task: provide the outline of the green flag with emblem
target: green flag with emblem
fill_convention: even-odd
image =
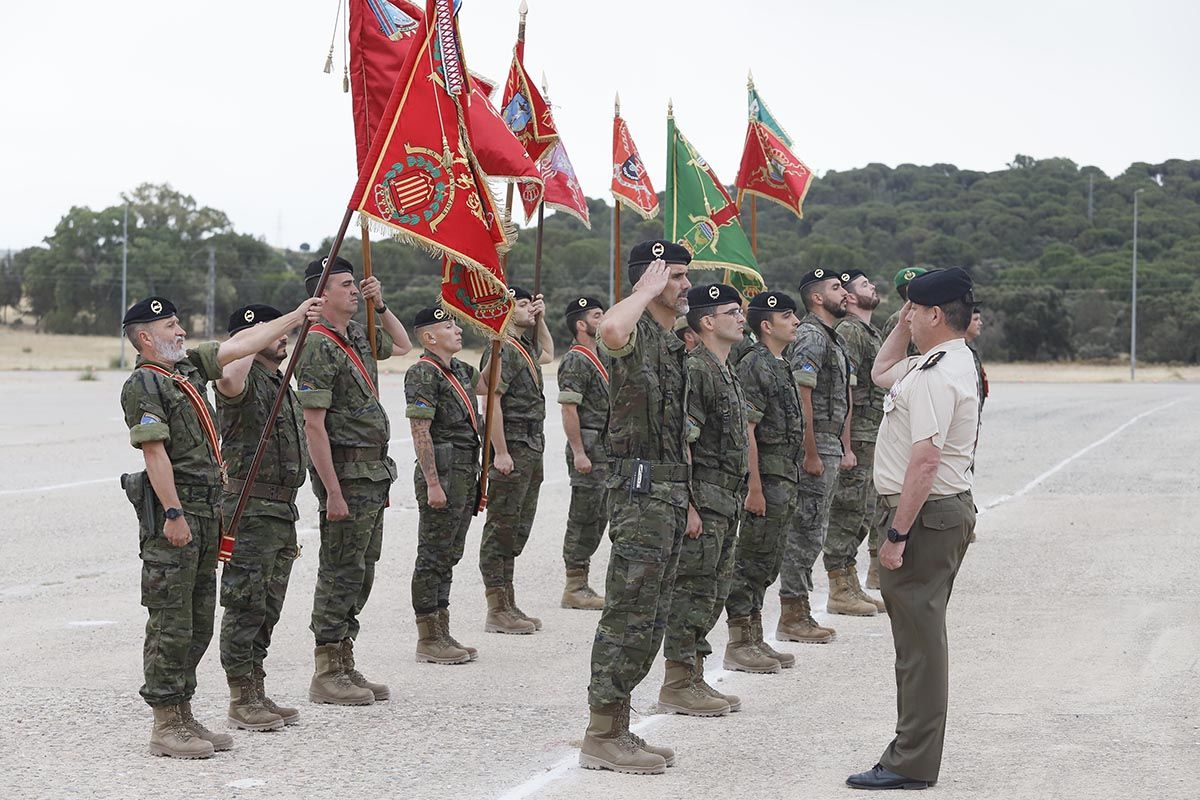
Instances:
[[[766,288],[749,241],[740,223],[737,205],[709,165],[676,127],[672,111],[669,106],[667,123],[668,137],[667,169],[664,202],[665,237],[686,247],[693,254],[692,269],[725,269],[725,282],[735,287],[748,299]]]

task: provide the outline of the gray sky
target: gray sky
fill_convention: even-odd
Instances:
[[[819,173],[881,163],[949,163],[980,170],[1001,169],[1017,152],[1039,157],[1063,156],[1117,175],[1132,162],[1200,157],[1198,102],[1200,5],[1193,0],[952,2],[948,0],[763,0],[741,3],[689,0],[602,3],[579,0],[530,0],[526,63],[533,75],[548,75],[556,119],[587,195],[608,197],[613,94],[619,89],[625,116],[659,191],[663,183],[666,103],[673,97],[678,125],[728,184],[735,177],[745,130],[747,68],[769,106],[794,138],[797,155]],[[341,29],[334,76],[322,72],[338,0],[177,2],[64,0],[52,3],[0,3],[4,66],[0,97],[4,118],[0,154],[0,248],[39,243],[73,204],[102,209],[141,181],[164,182],[228,213],[237,229],[279,245],[315,242],[336,230],[356,178],[350,96],[341,92]],[[511,56],[519,0],[464,0],[461,21],[470,68],[503,82]]]

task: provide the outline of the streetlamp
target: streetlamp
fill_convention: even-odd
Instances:
[[[1136,381],[1137,303],[1137,267],[1138,245],[1138,223],[1139,195],[1144,191],[1143,187],[1134,191],[1133,234],[1132,255],[1131,322],[1130,345],[1131,373],[1131,382]]]

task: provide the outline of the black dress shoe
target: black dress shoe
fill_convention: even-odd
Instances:
[[[926,789],[931,785],[929,781],[911,779],[886,769],[880,764],[876,764],[871,770],[849,776],[846,780],[847,785],[853,788],[872,790],[901,789]]]

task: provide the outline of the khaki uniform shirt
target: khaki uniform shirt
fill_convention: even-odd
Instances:
[[[952,495],[971,490],[973,483],[973,461],[978,429],[979,411],[975,364],[964,340],[960,338],[943,343],[924,355],[905,359],[894,366],[889,376],[896,380],[885,398],[884,413],[875,451],[874,480],[879,495],[900,495],[914,443],[930,439],[941,452],[938,469],[930,493],[939,496]]]

